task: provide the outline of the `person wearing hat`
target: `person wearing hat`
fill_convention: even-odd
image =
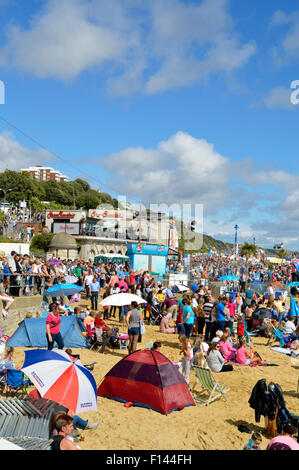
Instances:
[[[57,344],[59,349],[63,349],[64,345],[62,336],[60,332],[61,320],[59,313],[60,310],[58,302],[54,302],[49,305],[49,309],[50,313],[46,318],[46,333],[48,345],[48,350],[52,350],[54,346],[54,342],[58,343]]]

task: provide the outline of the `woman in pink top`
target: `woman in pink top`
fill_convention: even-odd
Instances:
[[[119,279],[115,272],[116,271],[113,271],[110,279],[109,286],[111,288],[112,288],[116,285],[115,284],[119,282]]]
[[[256,363],[262,363],[261,359],[259,357],[255,356],[253,351],[250,347],[250,351],[248,351],[247,347],[246,338],[243,337],[240,341],[239,344],[236,354],[236,362],[242,365],[248,365]]]
[[[226,362],[227,362],[231,361],[235,359],[236,351],[233,347],[231,342],[229,340],[228,336],[223,336],[220,340],[220,351],[224,358]]]
[[[235,302],[234,303],[232,297],[230,297],[228,303],[227,302],[227,307],[229,311],[230,315],[229,327],[232,331],[233,327],[233,323],[236,313],[237,308]]]
[[[299,450],[299,443],[292,437],[294,436],[296,432],[296,428],[292,425],[288,423],[283,426],[282,433],[282,435],[277,436],[270,440],[266,450]]]
[[[60,332],[61,318],[59,314],[59,305],[55,303],[51,303],[49,307],[50,312],[46,319],[46,333],[48,345],[48,350],[52,350],[54,346],[55,340],[59,349],[63,349],[64,345],[62,337]]]

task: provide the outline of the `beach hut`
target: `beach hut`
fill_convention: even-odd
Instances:
[[[114,366],[107,374],[98,388],[98,396],[101,396],[114,399],[130,405],[139,406],[152,409],[166,415],[173,411],[182,409],[187,406],[194,406],[196,405],[185,381],[175,365],[165,356],[159,352],[148,350],[139,350],[125,357]]]
[[[17,347],[36,347],[47,348],[46,329],[46,318],[27,318],[20,322],[17,329],[6,343],[6,346]],[[63,339],[65,347],[72,348],[88,348],[88,344],[79,329],[76,316],[63,316],[61,319],[61,329],[60,329]]]

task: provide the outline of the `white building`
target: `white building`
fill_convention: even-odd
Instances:
[[[24,173],[28,173],[32,176],[31,177],[35,178],[40,181],[47,181],[54,180],[58,182],[64,182],[69,180],[68,176],[63,174],[59,171],[54,169],[51,167],[46,167],[39,165],[35,166],[34,166],[24,169],[19,170]]]

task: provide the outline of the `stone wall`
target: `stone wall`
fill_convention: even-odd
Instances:
[[[8,315],[6,319],[3,318],[2,311],[3,305],[1,300],[0,305],[1,310],[0,317],[0,326],[4,335],[11,336],[18,327],[18,325],[27,315],[31,315],[34,317],[40,317],[41,312],[40,305],[43,298],[39,295],[34,296],[22,297],[15,297],[15,300],[11,307],[10,307]]]

